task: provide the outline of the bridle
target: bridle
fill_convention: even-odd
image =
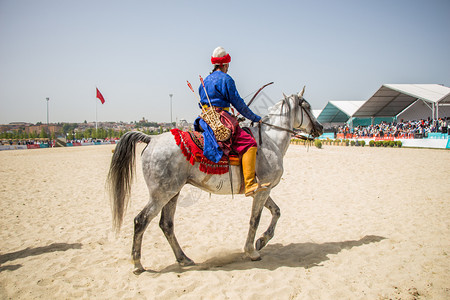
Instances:
[[[306,109],[303,107],[303,103],[308,102],[302,97],[300,97],[299,102],[300,109],[301,113],[301,121],[299,127],[301,127],[303,123],[303,111],[305,112],[308,117],[309,120],[312,126],[312,132],[316,131],[316,125],[314,121],[313,123],[313,118],[311,115],[311,110]],[[307,134],[310,135],[311,133]]]
[[[299,127],[299,129],[302,125],[304,120],[303,116],[303,112],[305,112],[309,119],[313,127],[313,131],[315,129],[315,125],[313,121],[312,123],[312,118],[309,111],[303,107],[303,103],[307,102],[306,101],[303,97],[296,96],[299,97],[299,104],[301,116],[301,121]],[[262,121],[261,123],[280,130],[288,132],[295,135],[296,134],[298,133],[293,130],[288,128],[285,128],[275,125]],[[259,131],[261,132],[261,127],[259,124]],[[289,99],[288,97],[286,100]],[[261,140],[261,138],[260,138],[260,142]],[[261,137],[261,134],[260,135],[260,136]]]

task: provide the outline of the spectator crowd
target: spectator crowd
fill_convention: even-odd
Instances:
[[[449,131],[448,125],[450,118],[440,118],[434,122],[430,119],[424,120],[423,119],[416,121],[403,121],[391,123],[383,122],[377,125],[361,126],[354,127],[353,130],[347,125],[337,127],[337,134],[352,134],[356,137],[366,137],[370,138],[375,137],[384,137],[391,136],[396,138],[420,135],[424,137],[428,135],[428,133],[448,133]]]
[[[0,145],[36,145],[53,143],[53,141],[47,140],[34,140],[30,139],[26,140],[18,140],[6,139],[2,139],[4,140],[0,140]]]

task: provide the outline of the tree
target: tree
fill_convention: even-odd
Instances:
[[[21,129],[20,128],[17,132],[17,138],[20,139],[25,139],[27,138],[27,134]]]
[[[63,133],[66,134],[68,133],[70,128],[68,127],[70,127],[68,123],[64,123],[62,126]]]
[[[44,129],[43,127],[41,130],[40,136],[38,137],[43,138],[48,138],[48,136],[45,130]]]
[[[70,132],[73,132],[76,127],[77,129],[78,125],[79,124],[73,123],[64,123],[62,127],[63,133],[66,134]]]
[[[99,128],[96,133],[96,138],[98,139],[102,139],[106,138],[107,134],[105,130],[103,128]]]
[[[85,130],[84,133],[84,138],[92,138],[93,136],[93,129],[91,128],[89,128]]]

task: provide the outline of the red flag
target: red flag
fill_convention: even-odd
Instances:
[[[96,96],[101,102],[103,105],[105,102],[105,100],[103,96],[99,90],[98,89],[97,87],[96,89],[97,96],[96,94]]]

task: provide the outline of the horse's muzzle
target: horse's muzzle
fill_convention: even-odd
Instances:
[[[322,135],[323,133],[323,127],[320,123],[316,122],[315,123],[313,127],[313,131],[312,129],[311,135],[314,137],[318,137]]]

